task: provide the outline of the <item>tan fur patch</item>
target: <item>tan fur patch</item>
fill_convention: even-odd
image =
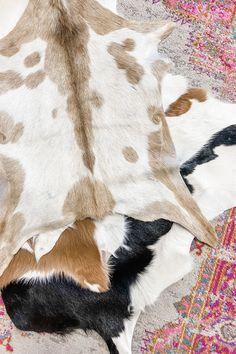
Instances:
[[[18,248],[17,238],[25,223],[25,219],[23,215],[20,213],[11,214],[7,212],[5,219],[1,220],[0,221],[0,230],[1,240],[4,240],[4,246],[1,250],[1,255],[3,255],[4,253],[4,249],[5,247],[5,256],[2,260],[2,265],[4,262],[6,267],[9,263],[13,255],[18,251],[19,247]],[[10,245],[10,248],[8,248],[8,245]]]
[[[127,53],[126,44],[122,45],[114,42],[109,45],[108,49],[108,53],[113,56],[116,62],[118,68],[125,71],[126,73],[127,79],[129,83],[134,84],[138,84],[142,78],[144,74],[144,70],[142,66],[138,63],[137,63],[135,58],[129,54]]]
[[[189,101],[194,99],[200,102],[205,102],[207,99],[207,94],[205,90],[198,88],[193,88],[188,90],[186,94],[181,95],[177,100],[170,105],[166,111],[166,116],[171,117],[175,116],[179,116],[189,111],[192,105],[192,103],[193,102]]]
[[[161,115],[160,116],[162,124],[162,154],[166,156],[173,157],[175,157],[176,153],[174,145],[171,137],[169,128],[165,117],[164,113]]]
[[[5,144],[9,142],[11,139],[12,133],[14,129],[14,122],[12,118],[6,112],[2,111],[0,111],[0,142],[1,144]]]
[[[150,133],[148,137],[149,153],[149,157],[150,161],[157,160],[155,159],[160,159],[162,148],[162,142],[161,133],[157,131]]]
[[[79,15],[77,17],[79,5],[75,1],[70,5],[75,7],[75,11],[70,12],[62,11],[59,3],[55,4],[54,13],[56,20],[56,30],[48,44],[45,62],[45,69],[50,79],[56,82],[61,93],[65,94],[69,94],[67,107],[67,111],[74,125],[75,136],[78,144],[82,150],[86,167],[93,173],[95,158],[93,151],[93,138],[91,102],[88,99],[90,93],[89,84],[90,71],[89,67],[90,59],[88,55],[87,46],[89,39],[89,30],[85,21]],[[58,59],[61,65],[60,70],[58,70]],[[58,12],[55,11],[58,6]],[[61,70],[63,66],[64,70]]]
[[[163,40],[169,36],[175,27],[173,23],[164,21],[152,22],[139,22],[131,21],[127,19],[121,17],[113,13],[109,10],[100,5],[97,1],[93,0],[88,0],[85,2],[73,2],[74,10],[81,14],[81,15],[91,27],[95,32],[101,35],[105,35],[109,33],[123,28],[127,28],[141,33],[148,33],[157,30],[162,26],[166,25],[165,31],[160,35],[160,40]]]
[[[1,50],[0,51],[0,55],[8,57],[10,57],[18,53],[16,52],[19,52],[19,48],[18,47],[13,45],[9,45],[9,46]]]
[[[56,119],[58,114],[58,110],[56,108],[52,110],[52,115],[53,119]]]
[[[18,279],[24,274],[30,271],[36,265],[36,261],[34,255],[27,251],[22,249],[15,255],[4,272],[0,278],[0,287],[1,289],[9,284],[13,281],[17,280]]]
[[[50,80],[56,84],[59,92],[63,95],[69,94],[67,93],[70,92],[70,79],[68,71],[66,69],[66,53],[58,42],[52,38],[47,41],[48,44],[46,49],[45,58],[45,66],[44,68],[46,73]],[[65,70],[59,70],[56,66],[57,61],[58,62],[62,63],[61,65],[63,66]]]
[[[88,121],[84,120],[85,123],[83,127],[83,123],[79,121],[79,117],[77,114],[77,106],[73,97],[71,96],[68,100],[68,105],[67,110],[70,115],[71,115],[73,123],[74,123],[75,134],[76,140],[78,144],[83,151],[83,161],[85,166],[92,172],[94,167],[95,161],[95,156],[93,152],[91,144],[93,140],[93,133],[91,125],[91,112],[89,108],[88,115]],[[82,113],[86,114],[85,112]]]
[[[166,39],[173,31],[176,25],[172,22],[163,20],[164,21],[160,21],[148,22],[150,21],[142,22],[128,21],[128,24],[126,21],[126,26],[124,26],[130,29],[139,33],[149,33],[159,31],[157,38],[157,41],[162,41]]]
[[[83,7],[89,8],[92,13],[94,8],[90,8],[87,2],[79,2],[72,0],[66,12],[61,1],[48,1],[40,2],[32,0],[20,21],[17,27],[5,41],[6,48],[10,41],[21,44],[39,36],[47,41],[48,45],[46,50],[45,65],[45,71],[50,80],[56,83],[61,94],[65,95],[69,94],[68,103],[68,113],[74,125],[76,140],[83,152],[86,166],[92,173],[94,165],[95,159],[92,147],[93,140],[91,104],[87,98],[89,95],[89,87],[88,83],[90,75],[89,64],[90,61],[87,50],[87,45],[89,38],[89,30],[86,21],[77,14],[82,14]],[[35,86],[34,80],[29,77],[30,81],[29,86]],[[19,31],[25,32],[25,36],[18,36]],[[27,26],[28,22],[32,23],[31,28],[30,32]],[[58,61],[61,65],[58,69]]]
[[[170,105],[166,111],[166,116],[168,117],[179,116],[189,111],[192,105],[191,101],[182,97],[180,97],[180,98]]]
[[[27,88],[32,89],[34,89],[38,87],[44,80],[46,76],[46,73],[41,70],[40,70],[35,73],[33,73],[27,76],[24,82]]]
[[[10,185],[10,190],[8,198],[8,213],[14,211],[18,204],[20,199],[20,197],[23,191],[24,181],[25,175],[23,170],[19,162],[11,158],[9,158],[1,154],[0,155],[0,159],[1,165],[5,173]]]
[[[96,91],[92,91],[90,98],[90,100],[93,106],[99,109],[100,108],[103,106],[104,100],[102,96],[97,92]]]
[[[115,203],[111,194],[105,185],[101,182],[92,182],[89,178],[85,178],[80,182],[76,183],[69,192],[67,197],[65,201],[63,210],[64,214],[72,213],[77,220],[82,220],[88,217],[94,219],[101,219],[112,211],[114,207]]]
[[[162,80],[168,71],[169,72],[173,65],[162,60],[157,60],[152,66],[153,75],[157,77],[158,81],[162,81]]]
[[[2,111],[0,111],[0,144],[6,144],[10,142],[12,143],[16,143],[23,134],[24,128],[23,124],[18,122],[15,126],[13,119],[6,112]]]
[[[40,54],[39,52],[35,52],[26,57],[24,61],[24,65],[28,68],[32,67],[36,65],[40,62],[41,56],[40,58]]]
[[[195,99],[200,102],[205,102],[207,99],[207,94],[206,90],[199,88],[192,88],[188,90],[187,94],[190,100],[191,99]]]
[[[91,27],[97,34],[104,35],[119,29],[124,28],[127,21],[113,13],[109,10],[101,6],[97,1],[92,0],[88,0],[85,2],[77,2],[76,6],[78,11],[85,19]]]
[[[24,125],[21,123],[17,123],[14,128],[14,130],[11,138],[11,142],[13,143],[17,143],[22,136],[24,132]]]
[[[159,125],[162,120],[164,117],[164,115],[163,110],[158,108],[159,107],[153,106],[149,106],[148,109],[148,114],[151,121],[155,124]]]
[[[4,72],[0,72],[0,95],[5,93],[9,91],[10,90],[16,89],[22,86],[24,82],[20,74],[14,71],[9,70],[9,71]]]
[[[122,47],[123,47],[125,51],[133,51],[135,48],[135,41],[133,39],[129,38],[127,38],[127,39],[123,41]]]
[[[153,114],[158,116],[159,123],[161,123],[161,131],[155,131],[149,134],[148,140],[149,146],[149,162],[155,176],[156,176],[157,171],[159,167],[162,172],[164,167],[158,165],[157,169],[155,168],[157,161],[161,161],[164,156],[175,156],[175,150],[170,134],[168,126],[166,122],[165,116],[162,110],[155,107],[156,106],[152,106],[148,108],[150,118]]]
[[[94,154],[90,152],[91,153],[87,152],[84,152],[82,156],[82,157],[84,164],[84,165],[88,170],[93,171],[93,170],[95,163],[95,156]]]
[[[178,207],[174,205],[169,202],[154,202],[145,207],[145,213],[144,211],[134,214],[130,215],[135,219],[141,220],[146,222],[150,220],[154,221],[158,218],[163,218],[168,219],[168,216],[171,209],[171,211],[173,215],[173,221],[174,221],[178,223],[180,219],[181,218],[182,218],[185,225],[189,227],[189,223],[187,218],[185,218]]]
[[[125,147],[122,151],[123,154],[126,160],[131,163],[136,163],[138,161],[139,157],[136,151],[131,147]]]
[[[199,229],[194,227],[194,223],[192,223],[191,219],[188,215],[184,216],[183,214],[178,207],[169,202],[156,202],[149,205],[145,208],[145,211],[136,214],[130,215],[135,219],[141,220],[145,222],[152,220],[153,221],[157,219],[157,218],[161,218],[168,219],[171,211],[172,216],[172,220],[178,224],[180,219],[182,224],[183,225],[188,229],[192,226],[193,232],[198,233]],[[209,242],[213,244],[214,244],[216,240],[214,231],[208,222],[208,225],[205,225],[207,230],[209,234]],[[197,214],[200,211],[196,210]]]
[[[19,242],[18,238],[19,234],[25,223],[24,216],[20,213],[14,213],[14,212],[20,200],[21,195],[23,190],[25,174],[19,162],[0,154],[0,164],[5,176],[6,176],[8,183],[8,187],[5,205],[4,210],[0,215],[0,242],[5,245],[1,250],[1,264],[3,268],[7,266],[11,260],[12,256],[18,251],[19,247]]]
[[[83,287],[86,288],[86,284],[98,284],[100,288],[100,291],[107,291],[109,287],[109,279],[107,270],[101,256],[94,238],[95,230],[95,224],[90,220],[89,219],[75,223],[72,228],[69,228],[63,232],[56,244],[51,252],[41,258],[37,264],[34,255],[25,250],[21,250],[16,254],[8,267],[0,278],[0,288],[9,284],[10,282],[18,279],[26,273],[30,271],[34,271],[42,273],[48,273],[53,272],[56,274],[64,273],[66,276],[71,277]]]

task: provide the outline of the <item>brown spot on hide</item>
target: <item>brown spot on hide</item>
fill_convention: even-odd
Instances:
[[[44,80],[46,76],[45,72],[44,72],[40,70],[35,73],[33,73],[27,76],[24,82],[27,88],[30,89],[34,89],[38,87]]]
[[[112,196],[110,192],[105,185],[101,182],[96,181],[92,182],[89,178],[85,178],[81,181],[76,183],[69,192],[65,201],[63,210],[65,214],[72,213],[76,219],[81,220],[86,219],[84,218],[100,219],[107,215],[113,210],[115,203]]]
[[[24,61],[24,65],[28,68],[32,67],[36,65],[40,62],[40,56],[39,52],[35,52],[31,54],[26,57]]]
[[[96,91],[92,91],[90,98],[90,100],[93,106],[99,109],[100,108],[103,106],[104,100],[102,96],[97,92]]]
[[[158,108],[159,107],[153,106],[149,106],[148,109],[148,114],[150,119],[153,123],[159,125],[157,124],[161,124],[160,123],[164,117],[164,115],[163,110]]]
[[[14,71],[8,70],[10,71],[0,72],[0,95],[1,95],[11,90],[17,89],[18,88],[22,86],[24,82],[20,74]]]
[[[58,114],[58,110],[56,108],[52,110],[52,116],[55,120],[57,118]]]
[[[122,47],[123,47],[125,51],[133,51],[135,48],[135,41],[133,39],[129,38],[127,38],[127,39],[123,41]]]
[[[9,115],[9,114],[3,111],[0,111],[0,144],[6,144],[10,142],[12,143],[16,143],[20,138],[23,135],[24,127],[22,123],[18,123],[15,125],[13,120]]]
[[[170,117],[177,116],[184,114],[189,111],[192,105],[191,99],[192,100],[194,99],[200,102],[205,102],[207,99],[207,94],[205,90],[198,88],[193,88],[188,90],[186,94],[181,95],[176,101],[171,104],[170,105],[166,111],[166,116]]]
[[[168,72],[169,72],[173,65],[162,60],[157,60],[157,61],[153,63],[152,68],[153,73],[156,77],[159,80],[157,81],[162,81],[162,80],[167,73]]]
[[[18,53],[19,52],[19,48],[18,47],[13,45],[9,45],[9,46],[1,50],[0,51],[0,55],[8,57],[10,57]]]
[[[116,62],[118,68],[125,71],[127,78],[128,82],[134,85],[134,84],[138,84],[142,78],[144,74],[144,70],[142,66],[138,63],[137,64],[136,58],[127,53],[126,48],[124,47],[120,44],[114,42],[109,45],[108,49],[108,53],[113,56]]]
[[[123,154],[126,160],[131,163],[135,163],[137,162],[139,158],[137,152],[131,147],[125,147],[122,151]]]
[[[25,223],[24,216],[20,213],[13,214],[20,200],[21,195],[23,191],[24,181],[25,176],[22,167],[18,161],[0,154],[0,172],[1,176],[7,180],[6,189],[6,195],[4,203],[1,207],[0,214],[0,244],[5,245],[0,249],[1,265],[1,269],[5,270],[4,269],[9,263],[12,257],[18,250],[20,240],[19,238],[19,234]]]

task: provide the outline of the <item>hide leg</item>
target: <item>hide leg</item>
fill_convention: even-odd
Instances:
[[[0,253],[0,277],[11,261],[13,257],[20,249],[24,243],[24,240],[19,240],[19,234],[24,225],[24,218],[21,213],[16,213],[10,218],[5,217],[1,223],[0,221],[0,236],[1,234],[0,241],[1,246]]]
[[[139,184],[130,183],[124,192],[121,188],[115,191],[117,198],[117,203],[115,208],[115,212],[121,214],[126,215],[138,220],[149,222],[162,218],[179,224],[188,230],[197,238],[201,241],[211,246],[215,246],[217,242],[216,235],[214,229],[210,223],[205,217],[187,189],[181,177],[178,178],[181,178],[178,192],[176,187],[176,193],[171,191],[162,184],[155,181],[140,182]],[[127,196],[125,193],[127,190]]]
[[[116,346],[119,353],[120,354],[132,354],[132,341],[135,328],[137,322],[140,315],[141,311],[136,311],[129,320],[125,320],[124,326],[125,326],[124,330],[120,335],[119,337],[115,338],[112,339]]]
[[[88,288],[93,291],[100,292],[107,291],[109,288],[109,278],[107,269],[95,240],[95,233],[96,227],[92,220],[87,219],[79,222],[75,222],[73,226],[65,230],[61,235],[52,250],[47,254],[40,258],[39,262],[37,263],[36,270],[40,272],[45,271],[49,273],[54,271],[57,273],[64,273],[65,275],[70,277],[80,284],[84,288]]]

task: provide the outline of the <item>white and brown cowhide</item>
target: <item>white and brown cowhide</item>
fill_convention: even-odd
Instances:
[[[13,11],[20,14],[18,23],[14,17],[12,21],[4,20],[0,25],[0,131],[0,275],[6,267],[13,256],[29,238],[48,231],[60,233],[77,220],[88,218],[100,220],[109,214],[123,214],[145,221],[150,221],[162,217],[177,222],[188,229],[201,240],[213,245],[216,241],[213,229],[202,213],[185,186],[180,176],[174,148],[162,108],[160,85],[166,67],[159,59],[157,51],[158,43],[169,35],[173,29],[173,24],[161,21],[154,23],[136,23],[118,16],[94,0],[18,0]],[[0,14],[5,5],[5,16],[11,19],[12,1],[1,2]]]
[[[66,324],[72,323],[72,328],[80,328],[83,322],[83,329],[90,328],[97,330],[106,339],[112,336],[119,353],[132,354],[131,346],[133,331],[139,315],[147,305],[153,304],[164,289],[186,275],[192,269],[193,265],[190,247],[193,237],[187,230],[176,224],[164,236],[167,221],[161,220],[151,223],[143,223],[125,218],[119,215],[111,215],[98,222],[87,220],[76,224],[75,232],[79,232],[81,238],[74,239],[76,235],[71,231],[62,235],[54,248],[37,263],[32,253],[22,250],[17,253],[0,279],[0,288],[8,285],[3,291],[3,297],[10,315],[16,326],[22,329],[42,331],[56,331],[61,318],[61,307],[67,319]],[[236,205],[236,186],[235,182],[236,164],[236,105],[225,103],[214,98],[204,90],[194,89],[198,93],[204,94],[205,99],[198,102],[197,97],[190,99],[192,104],[189,110],[181,113],[179,98],[187,94],[190,90],[184,77],[168,74],[163,81],[162,90],[165,112],[173,112],[168,121],[177,152],[177,157],[181,164],[181,172],[207,219],[211,220],[225,210]],[[84,249],[80,242],[88,239],[93,227],[99,249],[116,256],[112,260],[111,288],[107,294],[96,294],[83,290],[69,279],[70,270],[79,266],[73,255],[79,256],[80,272],[85,273],[87,266],[82,260]],[[40,234],[36,251],[37,259],[42,256],[43,248],[45,253],[49,252],[49,238],[44,238]],[[94,314],[94,301],[98,304],[97,318]],[[66,278],[57,277],[59,270],[63,270]],[[65,253],[70,261],[69,267],[65,260]],[[84,288],[83,279],[80,278],[80,283]],[[178,110],[178,116],[174,115],[174,110]],[[87,257],[92,250],[89,246]],[[78,323],[74,322],[75,312]],[[93,285],[92,290],[100,290]],[[48,317],[48,313],[53,313],[53,317]],[[133,314],[129,316],[130,306]],[[42,302],[44,311],[40,310]],[[89,272],[90,278],[94,272]],[[63,330],[68,330],[64,324]],[[57,315],[58,321],[54,320]]]

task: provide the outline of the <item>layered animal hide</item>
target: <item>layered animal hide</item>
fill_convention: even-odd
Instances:
[[[62,231],[77,220],[88,218],[99,220],[110,214],[128,215],[140,220],[149,221],[162,217],[183,225],[201,240],[212,245],[216,242],[214,231],[189,193],[180,176],[174,149],[162,107],[160,84],[166,67],[158,58],[157,49],[158,43],[169,35],[173,29],[173,24],[164,22],[150,23],[138,23],[125,20],[103,7],[96,0],[30,0],[25,11],[10,33],[2,29],[3,36],[0,42],[0,247],[0,274],[5,269],[12,257],[31,236],[47,232],[60,235]]]
[[[95,236],[100,250],[112,255],[109,261],[111,268],[111,286],[107,293],[99,294],[83,289],[69,278],[68,268],[65,264],[63,258],[65,254],[76,265],[71,248],[76,247],[76,256],[80,259],[83,252],[80,244],[74,242],[75,234],[63,235],[50,253],[42,257],[38,263],[30,252],[22,250],[16,255],[0,280],[0,287],[7,285],[2,294],[9,314],[17,327],[27,330],[54,332],[65,334],[77,328],[96,330],[106,341],[111,353],[131,354],[132,334],[140,312],[148,305],[153,304],[161,292],[167,287],[180,279],[192,269],[192,259],[189,251],[193,237],[188,231],[177,225],[163,219],[150,223],[146,223],[117,215],[107,217],[101,222],[95,222]],[[181,173],[194,197],[201,207],[208,220],[213,219],[223,211],[236,205],[236,186],[235,182],[236,166],[236,106],[222,102],[212,97],[203,90],[195,90],[195,96],[189,99],[189,110],[183,109],[179,101],[190,92],[185,78],[168,74],[163,81],[162,88],[164,106],[170,117],[168,121],[177,152],[177,158],[181,165]],[[77,241],[88,238],[87,234],[94,224],[90,219],[82,222],[77,230]],[[65,277],[59,277],[55,270],[58,266],[57,258],[61,259]],[[45,254],[50,250],[47,239],[41,241]],[[84,273],[87,268],[80,260]],[[205,100],[198,101],[199,93]],[[173,114],[178,111],[178,115]]]

